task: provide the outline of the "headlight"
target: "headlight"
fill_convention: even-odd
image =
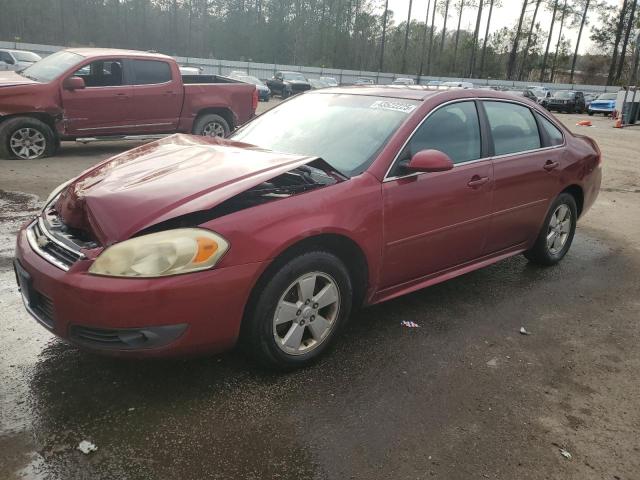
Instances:
[[[99,275],[122,277],[157,277],[205,270],[213,267],[229,248],[228,242],[218,234],[200,228],[184,228],[150,234],[124,241],[109,247],[99,255],[90,268],[89,273]]]

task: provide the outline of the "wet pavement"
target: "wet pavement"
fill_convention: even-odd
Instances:
[[[333,350],[314,366],[288,375],[264,371],[236,352],[214,357],[166,361],[123,361],[84,353],[54,338],[25,313],[18,293],[10,264],[15,230],[38,207],[37,187],[0,184],[0,278],[0,479],[324,479],[459,479],[482,478],[515,479],[635,479],[640,477],[640,271],[640,165],[632,160],[640,145],[640,130],[616,133],[604,119],[585,132],[599,140],[606,158],[604,189],[597,203],[579,225],[570,254],[554,268],[535,268],[520,256],[355,314]],[[92,441],[99,450],[86,456],[75,448],[82,439]],[[400,326],[403,320],[419,323],[419,329]],[[0,180],[7,168],[21,167],[0,165]],[[560,455],[561,448],[571,453],[570,460]],[[523,325],[532,335],[518,333]]]

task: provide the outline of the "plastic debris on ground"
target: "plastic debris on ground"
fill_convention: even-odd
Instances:
[[[582,120],[584,121],[578,121],[580,122],[576,123],[576,126],[580,126],[591,127],[593,126],[591,121],[587,120]]]
[[[498,358],[492,358],[492,359],[486,362],[487,366],[494,368],[497,367],[498,363]]]
[[[524,328],[526,327],[521,327],[519,331],[521,333],[519,334],[526,335],[530,335],[531,333]]]
[[[560,454],[567,459],[571,459],[572,457],[571,453],[566,450],[561,448],[560,450]]]
[[[412,321],[403,321],[402,320],[401,325],[408,328],[417,328],[421,327],[416,323]]]
[[[97,451],[98,447],[94,444],[86,440],[82,440],[79,444],[77,448],[79,450],[84,454],[88,454],[92,452]]]

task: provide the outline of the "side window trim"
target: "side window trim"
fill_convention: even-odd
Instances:
[[[401,159],[400,157],[414,136],[421,127],[428,119],[432,115],[440,109],[456,103],[467,102],[471,102],[475,103],[479,123],[481,142],[481,158],[460,163],[454,164],[454,169],[458,166],[463,166],[471,163],[483,161],[492,158],[489,156],[485,156],[485,152],[488,152],[488,145],[485,141],[491,138],[483,128],[483,119],[478,106],[479,98],[465,98],[447,101],[441,104],[426,114],[409,135],[401,147],[391,163],[383,179],[383,183],[389,181],[421,175],[426,172],[415,172],[404,175],[397,175],[389,176]],[[488,130],[488,122],[484,128]]]

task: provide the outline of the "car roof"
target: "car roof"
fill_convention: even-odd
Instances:
[[[160,58],[173,60],[172,57],[163,54],[143,51],[122,49],[100,48],[71,48],[65,50],[85,57],[94,56],[114,56],[123,57],[130,56],[141,57]]]

